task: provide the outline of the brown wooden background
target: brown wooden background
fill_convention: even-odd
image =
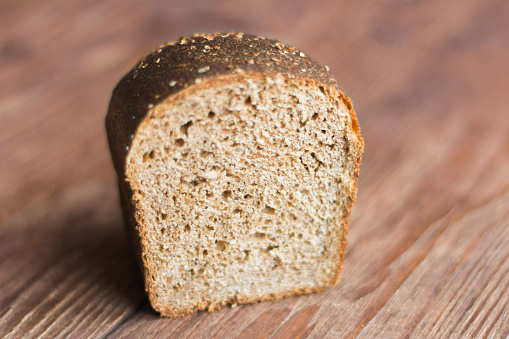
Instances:
[[[398,1],[394,0],[364,1],[307,0],[279,1],[207,1],[0,0],[0,337],[272,337],[449,338],[491,337],[505,339],[509,332],[509,2],[505,1]],[[198,31],[224,31],[237,30],[278,38],[296,45],[330,68],[355,102],[366,144],[358,198],[352,218],[347,258],[339,285],[320,294],[233,308],[176,319],[161,319],[150,309],[123,226],[113,168],[108,154],[103,121],[112,87],[137,59],[162,42]]]

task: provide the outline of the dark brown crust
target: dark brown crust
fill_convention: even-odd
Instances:
[[[306,54],[279,41],[240,33],[219,33],[208,35],[198,35],[161,46],[139,62],[128,74],[124,76],[113,91],[106,120],[108,139],[113,156],[114,164],[118,174],[122,174],[125,166],[125,155],[131,145],[131,138],[150,108],[161,102],[170,96],[195,83],[198,79],[211,78],[221,75],[245,72],[277,73],[292,77],[300,77],[312,79],[340,90],[339,85],[326,68],[321,66]]]
[[[279,41],[238,33],[218,33],[210,35],[202,34],[180,40],[160,47],[138,63],[119,83],[114,90],[106,119],[107,134],[114,165],[118,175],[122,206],[127,229],[134,243],[142,269],[147,280],[147,268],[143,266],[142,240],[139,235],[130,185],[126,182],[125,161],[136,130],[150,109],[190,86],[200,82],[204,79],[228,75],[282,74],[286,77],[319,82],[331,96],[342,100],[350,112],[352,124],[350,128],[356,137],[357,148],[361,152],[351,155],[358,159],[355,178],[355,189],[352,200],[346,208],[350,214],[356,195],[356,187],[363,142],[356,116],[350,99],[346,96],[328,70],[302,52]],[[181,314],[174,313],[156,301],[149,292],[149,298],[154,308],[164,316],[180,316],[207,309],[212,310],[225,305],[200,305]],[[330,284],[336,285],[343,265],[348,224],[343,225],[342,244],[337,255],[338,269]],[[267,295],[262,300],[274,300],[293,295],[317,292],[325,288],[293,291],[278,295]],[[235,300],[225,303],[253,303],[261,300]]]

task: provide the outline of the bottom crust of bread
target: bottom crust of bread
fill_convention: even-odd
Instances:
[[[205,302],[198,304],[194,309],[187,309],[182,312],[178,312],[172,311],[170,307],[153,303],[151,303],[154,310],[159,313],[163,317],[180,317],[194,314],[200,311],[204,311],[211,312],[222,309],[228,306],[234,307],[238,305],[259,303],[265,301],[276,301],[282,299],[299,295],[303,295],[317,293],[324,291],[328,287],[321,287],[323,288],[305,289],[301,289],[275,294],[269,294],[258,299],[242,298],[234,298],[218,303],[213,304]]]

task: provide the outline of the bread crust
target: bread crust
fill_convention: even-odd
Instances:
[[[148,270],[143,261],[143,240],[140,236],[138,223],[135,217],[135,207],[132,200],[133,192],[132,188],[126,180],[126,160],[134,135],[151,108],[176,96],[214,82],[210,80],[227,76],[237,77],[266,76],[273,74],[280,74],[303,83],[310,81],[317,83],[330,97],[340,99],[347,108],[351,117],[350,133],[355,137],[349,142],[354,142],[356,151],[353,155],[357,160],[350,203],[345,207],[349,218],[356,196],[363,141],[351,100],[346,95],[326,67],[323,67],[304,53],[279,41],[240,33],[217,33],[196,35],[169,43],[156,49],[141,61],[122,78],[114,90],[106,119],[106,127],[110,149],[117,174],[126,227],[136,250],[140,265],[145,276],[146,288],[152,305],[161,315],[171,317],[187,315],[200,310],[214,310],[229,304],[253,303],[264,300],[275,300],[294,295],[318,292],[325,288],[297,290],[275,295],[268,295],[260,299],[250,299],[232,300],[218,305],[201,304],[182,313],[176,313],[163,305],[158,304],[157,298],[150,293]],[[336,257],[338,268],[330,284],[337,285],[343,265],[348,227],[348,217],[337,242],[341,242]]]
[[[277,40],[273,40],[241,33],[218,33],[214,34],[201,34],[171,42],[156,49],[143,59],[122,78],[114,90],[109,106],[106,122],[109,143],[117,173],[122,174],[125,166],[125,155],[131,145],[132,137],[140,123],[150,109],[170,96],[206,78],[213,78],[219,75],[245,73],[283,74],[291,78],[296,77],[307,78],[337,89],[341,94],[352,113],[352,119],[355,123],[354,129],[357,130],[358,138],[362,140],[351,100],[345,95],[336,79],[331,75],[327,68],[320,65],[306,54]]]

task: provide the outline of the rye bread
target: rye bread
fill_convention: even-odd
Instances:
[[[350,213],[356,196],[363,141],[352,103],[329,72],[306,54],[279,41],[238,33],[197,34],[161,46],[138,63],[119,83],[113,92],[106,121],[109,144],[118,178],[122,205],[127,228],[135,245],[144,275],[146,289],[153,308],[164,316],[180,316],[206,309],[210,311],[228,304],[254,302],[319,291],[337,283],[343,264]]]

